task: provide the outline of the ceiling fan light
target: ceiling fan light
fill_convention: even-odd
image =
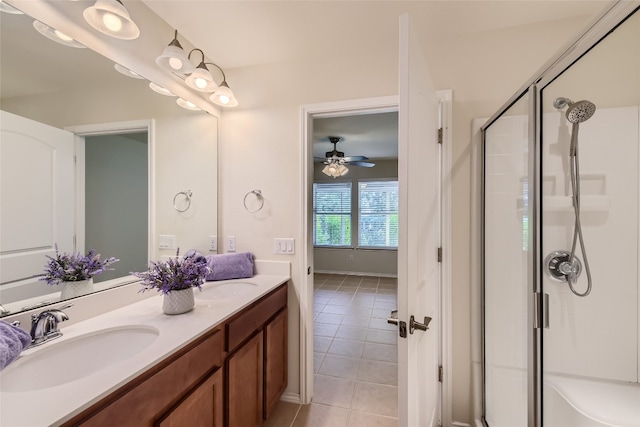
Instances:
[[[218,86],[214,81],[204,62],[201,62],[195,70],[185,79],[185,83],[191,88],[201,92],[212,92],[216,90]]]
[[[339,175],[339,176],[343,176],[347,174],[349,171],[349,170],[345,165],[341,164],[337,167],[337,171]]]
[[[238,102],[234,95],[232,91],[225,80],[220,85],[210,97],[211,101],[220,106],[227,107],[234,107],[238,105]]]
[[[63,33],[37,20],[36,19],[33,23],[34,28],[41,34],[49,39],[58,43],[69,47],[78,48],[87,48],[84,45]]]
[[[126,40],[132,40],[138,38],[140,34],[140,30],[130,16],[127,10],[119,0],[97,0],[93,6],[87,8],[83,11],[83,15],[86,21],[95,29],[102,33],[115,38]]]

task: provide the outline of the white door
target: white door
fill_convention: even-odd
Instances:
[[[55,243],[62,252],[73,252],[73,245],[75,201],[74,190],[74,134],[69,132],[0,110],[0,284],[27,278],[43,273],[46,260],[45,255],[53,255]]]
[[[398,338],[399,412],[399,425],[407,427],[426,427],[440,425],[440,414],[438,373],[439,289],[439,270],[437,254],[440,238],[439,175],[440,171],[439,150],[437,139],[438,103],[435,89],[431,81],[428,66],[410,23],[410,15],[402,15],[400,20],[399,98],[399,192],[398,303],[398,319],[406,323],[406,338]],[[430,317],[429,329],[410,332],[410,318],[413,314],[418,323],[425,323],[425,316]]]

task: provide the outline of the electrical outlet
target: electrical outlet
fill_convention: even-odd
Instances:
[[[236,240],[235,236],[228,236],[226,239],[226,246],[227,252],[235,252],[236,250]]]
[[[217,252],[218,245],[217,240],[217,236],[210,235],[209,238],[209,251],[212,252]]]
[[[349,255],[349,261],[354,261],[354,255]]]

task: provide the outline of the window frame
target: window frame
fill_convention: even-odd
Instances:
[[[355,201],[356,205],[356,211],[357,219],[355,223],[356,234],[355,238],[356,248],[366,250],[376,250],[397,251],[399,246],[372,246],[360,245],[360,239],[361,235],[360,230],[360,219],[362,214],[360,207],[360,183],[383,182],[394,182],[399,184],[399,180],[398,177],[392,177],[390,178],[368,178],[356,179],[357,184]],[[396,210],[396,215],[399,214],[398,210],[399,206]]]

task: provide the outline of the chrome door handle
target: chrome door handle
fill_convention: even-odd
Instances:
[[[387,318],[387,322],[390,324],[398,325],[398,311],[397,309],[391,311],[391,317],[389,317]]]
[[[422,323],[415,321],[415,317],[412,315],[410,318],[410,333],[413,334],[416,329],[423,331],[425,331],[429,329],[428,325],[432,319],[432,318],[425,316],[424,319],[424,323]]]

